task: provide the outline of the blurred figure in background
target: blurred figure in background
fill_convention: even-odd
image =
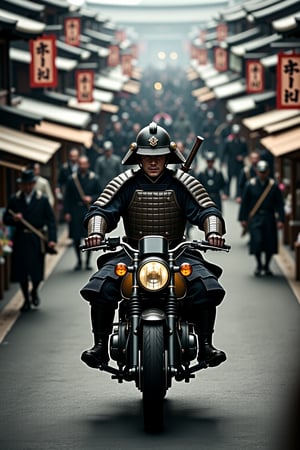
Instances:
[[[237,203],[240,203],[242,198],[243,191],[247,181],[256,176],[256,168],[257,164],[260,159],[260,154],[258,151],[254,150],[249,155],[248,161],[244,166],[241,171],[238,178],[237,193],[237,197],[236,199]]]
[[[208,111],[202,125],[202,134],[205,139],[201,147],[201,153],[204,157],[206,151],[210,151],[212,149],[216,148],[216,143],[215,132],[217,128],[218,124],[217,120],[215,118],[214,112],[210,111]]]
[[[228,137],[226,141],[221,160],[222,165],[225,165],[227,170],[227,181],[226,194],[229,198],[232,179],[234,178],[236,182],[236,185],[234,197],[237,198],[238,196],[238,178],[241,171],[244,165],[244,161],[248,154],[248,146],[245,140],[240,133],[240,125],[234,124],[232,127],[232,132]]]
[[[231,114],[227,114],[225,118],[225,121],[219,125],[217,127],[215,131],[215,137],[218,150],[217,156],[221,159],[223,150],[225,146],[226,141],[231,132],[233,121],[233,115]]]
[[[250,235],[249,253],[255,256],[257,266],[254,273],[255,276],[259,277],[263,275],[268,276],[273,275],[269,266],[271,261],[272,255],[278,253],[278,229],[282,229],[285,220],[284,203],[282,193],[274,179],[269,177],[269,167],[266,161],[261,160],[257,163],[256,170],[256,177],[251,179],[246,185],[244,190],[239,213],[239,220],[244,230],[248,228]],[[266,257],[262,262],[262,253]]]
[[[15,231],[13,237],[13,271],[15,280],[19,282],[24,299],[21,311],[26,311],[30,309],[31,303],[35,306],[39,306],[40,300],[38,293],[38,288],[44,277],[44,267],[45,255],[47,248],[54,249],[57,239],[57,234],[56,223],[54,213],[47,197],[35,189],[36,179],[33,170],[24,170],[17,181],[21,189],[10,197],[8,204],[3,216],[3,220],[4,224],[15,227]],[[41,238],[38,233],[42,234],[44,227],[48,228],[47,229],[48,240],[47,244]],[[32,229],[23,222],[24,219],[30,225],[35,228]],[[29,294],[29,284],[30,280],[32,284],[32,289]]]
[[[93,172],[89,170],[89,159],[85,156],[80,156],[78,162],[78,167],[77,171],[69,175],[66,185],[64,199],[64,218],[69,226],[69,237],[72,239],[77,259],[77,263],[74,270],[82,270],[82,263],[80,246],[82,238],[86,237],[86,232],[83,226],[83,219],[89,207],[96,199],[101,191],[98,176]],[[91,271],[90,262],[90,252],[86,252],[86,269]]]
[[[103,148],[104,154],[98,157],[95,163],[94,170],[97,175],[98,175],[100,184],[100,191],[102,191],[107,184],[116,176],[123,172],[123,168],[120,156],[114,154],[114,149],[112,141],[105,141],[103,144]]]
[[[32,167],[35,175],[36,179],[35,189],[40,191],[47,197],[52,208],[54,208],[55,201],[53,192],[49,182],[46,178],[41,176],[40,173],[40,164],[38,163],[34,163]]]
[[[219,209],[222,211],[222,198],[226,200],[227,196],[224,193],[227,184],[222,172],[218,170],[214,167],[216,158],[216,154],[213,152],[206,152],[205,159],[208,166],[195,177],[199,180],[206,190],[211,198]]]

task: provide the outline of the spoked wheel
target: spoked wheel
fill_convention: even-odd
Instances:
[[[142,371],[143,410],[144,414],[144,425],[145,431],[152,432],[157,432],[162,430],[164,421],[163,405],[166,392],[166,388],[164,340],[164,330],[161,324],[156,325],[152,324],[145,324],[143,328],[143,343],[141,359]]]

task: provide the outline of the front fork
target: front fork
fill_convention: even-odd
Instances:
[[[129,305],[129,315],[131,327],[132,327],[131,338],[129,341],[129,352],[130,358],[128,362],[129,364],[129,373],[133,378],[137,379],[138,372],[139,366],[139,340],[138,329],[140,320],[140,316],[142,311],[138,294],[137,271],[139,259],[138,258],[138,254],[136,253],[133,258],[132,277],[132,294],[131,299]]]
[[[171,380],[172,376],[176,375],[177,369],[176,359],[177,349],[177,329],[178,311],[177,300],[175,290],[175,276],[174,257],[173,253],[169,253],[169,265],[170,269],[171,277],[169,285],[169,295],[167,300],[166,309],[166,314],[169,333],[168,340],[168,353],[167,351],[168,359],[168,385],[171,386]]]

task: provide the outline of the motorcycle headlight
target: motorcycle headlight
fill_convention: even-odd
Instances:
[[[169,279],[169,270],[167,266],[163,261],[159,260],[155,260],[151,259],[152,260],[147,260],[143,262],[138,270],[138,281],[141,287],[149,291],[157,291],[161,290],[167,286]]]

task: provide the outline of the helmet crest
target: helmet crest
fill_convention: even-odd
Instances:
[[[176,144],[172,142],[168,133],[164,128],[160,126],[155,122],[151,122],[149,125],[141,129],[136,138],[136,142],[131,144],[129,149],[122,162],[125,165],[133,165],[139,163],[139,156],[160,156],[164,155],[168,156],[168,163],[184,163],[185,159],[181,152],[177,148]]]

